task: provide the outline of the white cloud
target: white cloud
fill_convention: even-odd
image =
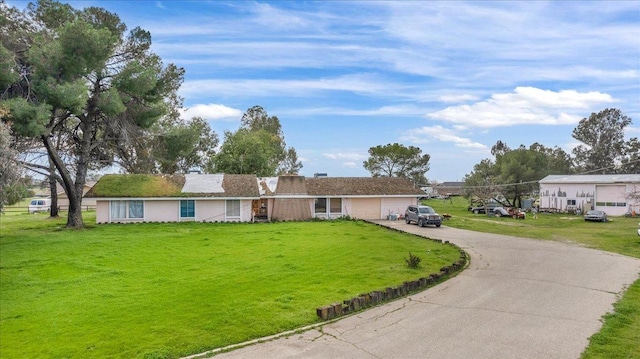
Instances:
[[[470,105],[464,105],[449,107],[439,111],[428,113],[427,117],[473,127],[487,128],[527,124],[536,125],[565,125],[576,124],[591,109],[602,104],[616,102],[611,96],[605,93],[595,92],[580,92],[573,90],[565,90],[557,92],[530,87],[518,87],[511,93],[500,93],[492,95],[490,99]]]
[[[445,102],[462,102],[473,101],[478,100],[478,97],[473,95],[465,94],[452,94],[450,95],[443,95],[438,98],[440,101]]]
[[[434,126],[432,127],[424,127],[410,130],[401,139],[413,142],[414,143],[428,143],[434,140],[442,142],[446,142],[453,143],[455,147],[481,150],[485,150],[489,148],[485,145],[474,141],[468,138],[462,137],[452,130],[441,126]]]
[[[338,152],[334,152],[332,153],[324,153],[323,156],[330,159],[337,160],[345,160],[350,162],[367,159],[367,155],[365,154],[354,152],[348,152],[344,153]]]
[[[425,108],[413,105],[392,105],[376,108],[359,110],[350,108],[334,107],[301,108],[291,108],[277,111],[282,116],[286,115],[305,116],[315,115],[348,116],[365,116],[369,117],[376,116],[420,116],[424,114],[424,109]]]
[[[240,110],[219,104],[197,104],[195,105],[181,110],[181,117],[184,119],[189,119],[193,117],[200,117],[206,120],[219,121],[239,121],[244,113]]]
[[[308,24],[307,20],[293,12],[276,8],[268,4],[254,3],[252,7],[256,16],[257,17],[252,20],[265,27],[270,28],[273,32],[273,28],[290,29],[294,29],[298,30],[307,26]]]
[[[389,95],[407,88],[407,86],[390,83],[386,83],[383,79],[378,76],[366,74],[354,74],[327,78],[284,80],[258,79],[244,79],[204,80],[186,81],[180,89],[180,95],[187,97],[196,97],[204,95],[211,96],[280,96],[284,95],[302,97],[326,91],[344,91],[363,95],[380,96]]]

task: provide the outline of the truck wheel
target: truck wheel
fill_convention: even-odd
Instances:
[[[418,222],[418,226],[420,227],[424,227],[424,223],[422,219],[419,219]]]
[[[408,217],[409,216],[405,217],[405,222],[406,224],[410,224],[411,221],[410,220]]]
[[[473,210],[473,213],[477,215],[478,213],[479,215],[479,210],[475,209],[477,210]]]
[[[441,227],[441,224],[436,224],[436,227],[439,227],[437,228]]]

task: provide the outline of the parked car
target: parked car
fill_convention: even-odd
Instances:
[[[584,216],[584,220],[587,221],[592,221],[607,222],[607,216],[605,212],[604,211],[596,210],[589,210]]]
[[[479,214],[481,213],[486,214],[487,209],[488,210],[491,212],[493,212],[495,208],[497,208],[500,206],[496,204],[488,204],[487,206],[481,205],[483,206],[470,207],[469,210],[470,211],[475,214]]]
[[[428,206],[415,205],[411,205],[406,208],[405,214],[405,221],[408,225],[412,222],[416,223],[418,226],[423,227],[427,225],[435,225],[436,227],[440,227],[442,222],[442,218],[433,208]]]
[[[28,207],[28,212],[30,213],[34,213],[42,211],[50,211],[51,205],[51,199],[47,198],[43,198],[41,199],[32,199]]]

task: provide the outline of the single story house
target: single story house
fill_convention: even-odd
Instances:
[[[640,213],[640,201],[631,194],[640,192],[640,174],[618,174],[614,175],[550,175],[539,181],[540,189],[540,195],[539,206],[541,210],[547,210],[563,212],[571,212],[579,210],[583,213],[591,209],[602,210],[609,215],[617,216],[633,212]]]
[[[96,223],[158,222],[200,221],[205,222],[244,222],[260,220],[305,220],[315,218],[333,219],[345,216],[363,219],[385,219],[391,214],[402,214],[408,205],[417,204],[418,198],[424,196],[424,192],[418,188],[408,179],[384,177],[323,177],[309,178],[295,175],[261,178],[251,175],[223,174],[193,174],[180,175],[111,174],[103,176],[84,197],[96,200]]]

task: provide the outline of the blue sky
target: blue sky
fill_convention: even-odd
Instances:
[[[368,176],[362,165],[370,147],[395,142],[419,147],[431,157],[428,179],[441,182],[462,180],[483,158],[491,158],[490,149],[499,139],[513,148],[538,142],[550,147],[559,146],[569,153],[576,144],[571,134],[580,119],[612,106],[635,120],[626,137],[640,137],[640,1],[370,1],[272,1],[71,1],[73,7],[99,6],[118,14],[130,29],[139,26],[151,32],[154,52],[187,71],[180,93],[185,103],[184,117],[199,116],[206,118],[222,140],[224,130],[237,130],[243,111],[258,104],[280,119],[288,146],[294,146],[304,166],[300,174],[309,176],[322,171],[332,176]],[[8,0],[9,4],[23,7],[27,2]]]

